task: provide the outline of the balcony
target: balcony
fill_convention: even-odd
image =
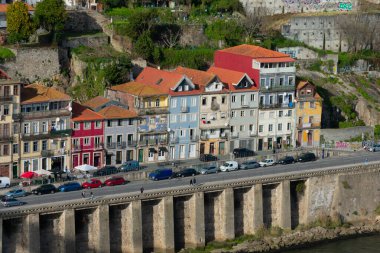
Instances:
[[[149,108],[141,108],[138,110],[138,114],[139,116],[146,115],[166,114],[170,113],[169,112],[169,107],[151,107]]]
[[[73,153],[74,152],[78,152],[82,150],[82,146],[80,145],[73,145],[72,148]]]
[[[55,155],[55,154],[54,150],[42,150],[41,152],[41,156],[44,157],[51,157]]]
[[[96,150],[100,150],[104,148],[104,144],[102,143],[95,143],[94,146],[95,151]]]
[[[181,113],[188,113],[189,111],[189,107],[187,106],[181,106]]]
[[[321,127],[321,123],[319,122],[315,122],[313,123],[300,123],[302,124],[298,123],[297,125],[297,129],[308,129],[319,128]]]
[[[260,74],[267,74],[284,73],[295,73],[296,71],[296,67],[294,66],[290,66],[288,67],[284,67],[266,68],[260,68]]]
[[[237,132],[232,132],[231,134],[231,138],[234,139],[238,138],[239,137],[239,133]]]
[[[13,96],[5,95],[0,95],[0,104],[6,103],[10,103],[13,102]]]
[[[17,122],[18,121],[20,121],[22,117],[20,113],[13,113],[12,115],[12,119]]]
[[[199,141],[199,136],[197,135],[192,135],[194,136],[190,136],[190,141],[195,142]]]
[[[63,130],[51,130],[50,133],[52,138],[67,137],[71,136],[72,132],[72,129],[67,129]]]
[[[12,141],[13,137],[10,133],[0,133],[0,141],[8,141],[6,142],[10,141],[8,142]]]
[[[127,146],[130,147],[135,147],[137,145],[137,141],[132,140],[128,140],[127,142]]]
[[[274,103],[272,104],[259,104],[259,109],[272,109],[289,108],[294,108],[294,103]]]
[[[50,133],[48,132],[39,132],[33,133],[33,132],[31,133],[22,133],[21,135],[21,139],[24,141],[39,140],[44,139],[48,139],[52,137]]]
[[[147,139],[143,140],[140,140],[139,142],[139,146],[153,146],[157,145],[161,144],[159,145],[164,145],[168,144],[168,140],[166,139]]]
[[[228,134],[226,133],[221,133],[220,136],[221,139],[228,139]]]
[[[108,142],[106,145],[106,149],[125,149],[127,145],[127,143],[125,142]]]
[[[207,135],[201,135],[200,137],[201,141],[205,141],[209,140],[209,136]]]
[[[255,132],[250,132],[249,135],[251,137],[257,136],[257,133]]]
[[[295,86],[293,85],[284,85],[278,86],[280,85],[276,85],[272,86],[261,86],[260,88],[260,92],[265,93],[273,92],[277,92],[294,91],[295,90]]]
[[[174,138],[170,138],[170,144],[175,144],[179,143],[179,137],[172,137]]]
[[[59,109],[61,110],[40,111],[36,112],[22,112],[22,117],[27,120],[27,119],[42,118],[58,117],[63,116],[70,116],[71,114],[72,113],[68,110],[64,109]]]

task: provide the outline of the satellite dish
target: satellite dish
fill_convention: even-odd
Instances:
[[[60,118],[58,116],[56,119],[56,122],[60,121]]]

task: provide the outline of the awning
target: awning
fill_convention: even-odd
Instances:
[[[168,149],[165,147],[159,147],[160,150],[166,152],[168,152]]]
[[[155,148],[149,148],[149,152],[157,153],[155,152],[157,152]]]

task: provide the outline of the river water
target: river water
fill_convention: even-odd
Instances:
[[[332,242],[324,242],[311,247],[310,248],[284,251],[284,253],[380,253],[380,235],[374,235],[370,236],[351,239],[343,240]]]

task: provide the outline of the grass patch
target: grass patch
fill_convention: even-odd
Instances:
[[[347,181],[343,181],[342,184],[344,189],[352,189],[352,188]]]
[[[0,47],[0,61],[3,62],[7,60],[12,59],[16,56],[15,55],[10,49],[4,47]]]
[[[375,214],[380,215],[380,205],[378,205],[375,210]]]
[[[216,50],[209,48],[197,48],[191,49],[193,48],[177,49],[171,49],[163,49],[163,58],[160,62],[161,67],[166,68],[176,67],[181,65],[182,66],[196,69],[200,69],[204,70],[208,68],[209,64],[213,61],[214,51]]]
[[[298,182],[296,186],[296,192],[299,194],[303,194],[305,190],[306,187],[304,182],[302,181],[303,182]]]
[[[368,101],[371,102],[375,102],[374,98],[369,95],[362,87],[357,87],[357,91],[358,91],[360,95]]]
[[[105,45],[99,48],[96,48],[81,46],[72,49],[72,53],[78,56],[79,59],[85,62],[90,63],[106,63],[118,58],[124,55],[125,56],[129,56],[126,54],[120,53],[113,49],[111,45]]]

